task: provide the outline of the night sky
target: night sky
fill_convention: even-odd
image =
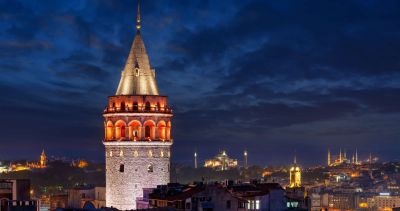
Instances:
[[[366,158],[370,152],[385,160],[399,159],[400,146],[400,1],[360,0],[311,1],[303,0],[290,1],[174,0],[145,0],[141,3],[142,21],[142,33],[152,65],[155,69],[160,92],[168,96],[174,110],[173,129],[173,162],[191,164],[194,150],[198,151],[200,160],[211,157],[224,148],[233,157],[242,159],[243,149],[249,149],[249,163],[264,165],[289,164],[296,152],[299,164],[308,165],[325,163],[327,147],[337,153],[340,147],[348,149],[348,156],[357,147],[361,158]],[[14,1],[0,0],[0,106],[1,110],[0,133],[0,159],[37,159],[43,147],[50,155],[104,161],[102,112],[109,96],[114,94],[135,33],[136,0],[68,0]]]

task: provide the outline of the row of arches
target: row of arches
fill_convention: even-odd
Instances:
[[[142,126],[141,121],[133,120],[127,124],[122,120],[117,120],[114,125],[112,121],[108,121],[105,126],[105,136],[106,140],[141,140],[145,139],[158,140],[170,140],[171,121],[165,122],[163,119],[156,124],[154,121],[150,120],[145,121]]]

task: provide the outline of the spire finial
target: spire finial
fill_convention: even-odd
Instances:
[[[140,0],[138,0],[138,8],[137,12],[136,25],[136,29],[139,30],[140,30],[141,26],[140,21],[141,23],[140,14]]]

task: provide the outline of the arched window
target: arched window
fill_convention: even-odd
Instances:
[[[124,172],[124,164],[120,164],[119,172],[120,170],[120,172]]]
[[[121,120],[118,120],[115,124],[115,139],[118,140],[122,139],[126,137],[126,129],[125,122]]]
[[[108,140],[112,140],[114,138],[114,134],[113,133],[114,129],[113,125],[111,121],[108,121],[106,125],[106,139]]]
[[[157,130],[158,134],[158,138],[162,140],[168,139],[167,138],[166,129],[166,125],[165,121],[161,120],[157,125],[158,131]]]
[[[140,132],[141,127],[141,123],[139,121],[135,120],[134,120],[130,122],[128,126],[129,126],[129,139],[132,140],[137,140],[141,139],[141,135],[142,136]]]
[[[133,104],[133,109],[134,111],[138,111],[138,104],[139,103],[135,102]]]
[[[156,133],[155,129],[156,125],[155,125],[154,121],[150,120],[148,120],[143,123],[144,127],[143,130],[144,128],[144,134],[140,136],[143,138],[148,139],[148,138],[152,139],[152,140],[156,138]]]
[[[145,110],[148,111],[152,110],[151,109],[151,107],[150,102],[146,102],[145,106]]]
[[[150,138],[151,134],[151,127],[149,126],[145,126],[145,138]]]
[[[147,169],[149,173],[152,173],[153,171],[153,165],[151,164],[147,166],[149,167]]]

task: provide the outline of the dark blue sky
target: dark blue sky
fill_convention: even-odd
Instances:
[[[156,69],[160,93],[169,96],[174,109],[173,134],[175,141],[173,149],[173,161],[190,164],[193,151],[196,147],[202,160],[224,149],[239,159],[244,148],[248,149],[250,162],[265,165],[285,164],[291,162],[294,152],[297,151],[299,162],[305,165],[326,162],[326,148],[336,151],[341,147],[352,151],[357,147],[361,157],[366,157],[370,151],[384,159],[399,159],[400,148],[400,2],[396,0],[375,1],[361,0],[314,1],[302,0],[291,1],[173,0],[143,0],[142,5],[142,32],[152,65]],[[101,114],[108,96],[114,93],[135,32],[136,1],[131,0],[95,1],[71,0],[65,1],[43,0],[8,1],[0,0],[0,80],[1,136],[0,159],[36,158],[44,147],[50,155],[77,157],[103,161],[104,150],[101,141],[103,134]]]

